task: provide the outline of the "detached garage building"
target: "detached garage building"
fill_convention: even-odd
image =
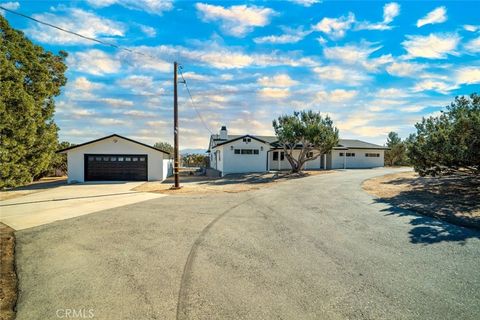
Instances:
[[[91,181],[152,181],[156,180],[163,181],[168,176],[172,174],[172,161],[168,152],[161,150],[140,142],[115,134],[64,149],[56,152],[67,154],[68,176],[68,183]]]

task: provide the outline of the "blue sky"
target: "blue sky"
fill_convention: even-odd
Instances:
[[[55,52],[62,50],[68,51],[68,83],[58,98],[55,119],[60,128],[60,139],[78,143],[116,132],[152,145],[156,141],[172,141],[172,83],[173,61],[178,60],[181,64],[197,108],[205,123],[200,120],[183,85],[179,86],[181,148],[207,148],[210,129],[214,133],[224,124],[232,134],[273,134],[271,123],[275,117],[300,109],[314,109],[332,117],[343,138],[355,138],[383,144],[389,131],[398,131],[403,138],[414,130],[413,124],[425,116],[436,114],[456,96],[480,91],[480,4],[475,1],[436,2],[432,1],[328,1],[302,0],[280,1],[225,1],[207,2],[163,0],[88,0],[84,1],[0,1],[2,5],[84,35],[104,40],[152,56],[148,57],[97,44],[64,33],[8,13],[4,14],[12,26],[25,32],[31,40]]]

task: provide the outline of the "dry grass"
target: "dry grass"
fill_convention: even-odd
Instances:
[[[363,184],[363,188],[371,194],[376,196],[385,201],[405,209],[413,210],[419,213],[446,220],[453,223],[474,228],[480,228],[480,178],[464,175],[455,175],[438,178],[430,177],[419,177],[416,173],[410,172],[404,172],[402,173],[391,174],[367,180]]]
[[[13,320],[15,317],[15,310],[14,312],[17,296],[17,279],[15,271],[14,257],[15,239],[13,229],[2,223],[0,223],[0,320]]]
[[[153,192],[175,195],[192,194],[232,193],[246,192],[262,188],[269,187],[277,183],[293,179],[302,178],[310,176],[329,173],[331,171],[315,171],[305,171],[301,174],[291,174],[286,172],[276,173],[237,175],[228,176],[223,178],[211,178],[200,176],[192,176],[180,177],[182,189],[174,190],[171,188],[173,184],[173,178],[171,177],[163,182],[147,182],[133,189],[134,191]]]

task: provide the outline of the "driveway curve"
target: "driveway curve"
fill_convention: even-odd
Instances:
[[[17,319],[55,318],[60,309],[92,310],[95,319],[466,319],[478,319],[480,315],[480,233],[392,207],[373,198],[361,190],[361,182],[367,178],[393,172],[388,169],[348,170],[280,183],[265,189],[233,194],[194,195],[164,197],[17,232],[17,266],[20,284]]]

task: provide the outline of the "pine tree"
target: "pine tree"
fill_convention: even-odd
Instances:
[[[57,145],[57,134],[58,128],[53,120],[55,108],[54,97],[60,95],[60,88],[66,84],[66,78],[64,74],[67,68],[65,63],[66,53],[62,51],[56,55],[31,42],[23,33],[12,28],[4,17],[0,16],[0,161],[0,188],[11,187],[27,183],[42,176],[48,170]]]

